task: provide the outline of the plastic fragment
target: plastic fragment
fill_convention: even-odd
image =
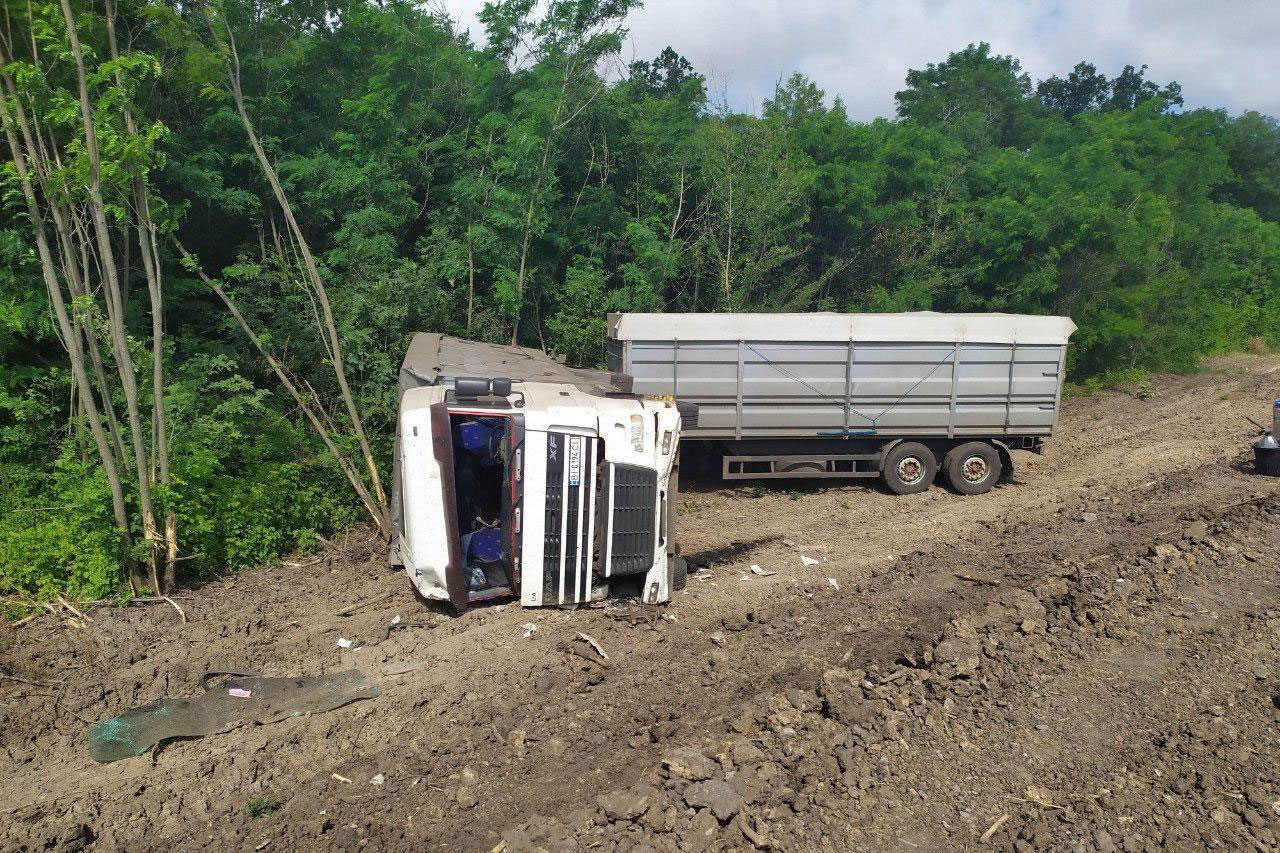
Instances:
[[[817,559],[802,555],[801,558],[802,563],[806,566],[813,566],[817,565],[821,562]]]
[[[526,623],[520,627],[522,627],[524,633],[523,635],[525,639],[532,637],[537,630],[537,626],[532,623]]]
[[[380,785],[384,784],[385,780],[385,775],[381,772],[370,778],[370,784],[375,785]]]
[[[228,692],[230,696],[238,698],[250,698],[252,695],[252,691],[241,688],[230,688]]]
[[[840,588],[838,581],[834,578],[827,578],[829,584],[833,590],[839,590]]]
[[[750,567],[751,572],[757,576],[766,577],[772,576],[778,573],[774,571],[764,571],[759,565],[753,564]]]

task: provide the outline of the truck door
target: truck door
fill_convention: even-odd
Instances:
[[[466,587],[458,526],[452,428],[449,410],[446,403],[441,402],[431,405],[430,410],[433,454],[440,471],[440,484],[442,492],[443,538],[448,551],[448,559],[445,567],[444,578],[450,602],[461,612],[466,610],[468,605],[468,592]]]

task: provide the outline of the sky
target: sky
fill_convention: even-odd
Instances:
[[[1015,55],[1034,81],[1068,73],[1079,60],[1092,62],[1107,76],[1116,76],[1125,64],[1148,65],[1148,80],[1180,82],[1187,107],[1226,107],[1233,115],[1249,108],[1280,117],[1280,0],[953,0],[650,0],[626,20],[630,34],[621,59],[651,59],[669,44],[706,76],[711,96],[739,110],[757,111],[779,81],[799,70],[832,96],[841,96],[851,117],[864,120],[894,114],[893,94],[901,88],[907,71],[939,60],[971,43],[989,41],[995,53]],[[484,0],[442,0],[442,4],[479,43],[484,33],[474,18]]]

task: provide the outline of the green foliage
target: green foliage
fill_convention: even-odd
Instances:
[[[1280,124],[1255,112],[1183,111],[1180,85],[1150,81],[1140,66],[1108,78],[1087,62],[1035,85],[1016,59],[976,44],[907,74],[893,119],[857,122],[813,80],[794,74],[752,115],[711,104],[703,75],[670,48],[613,75],[633,0],[500,0],[480,12],[487,47],[479,48],[444,15],[409,0],[336,0],[324,6],[260,0],[226,0],[214,10],[236,35],[247,107],[289,194],[329,291],[352,387],[386,471],[396,407],[396,368],[412,333],[427,330],[547,348],[585,366],[602,363],[605,311],[999,311],[1070,314],[1078,324],[1067,366],[1079,392],[1120,382],[1136,386],[1149,371],[1194,369],[1202,355],[1280,342]],[[261,338],[322,401],[336,399],[328,351],[314,324],[317,307],[278,207],[250,153],[198,5],[121,0],[117,25],[129,48],[111,63],[100,6],[72,0],[88,56],[112,228],[124,227],[130,176],[146,176],[162,237],[174,233],[226,287]],[[360,518],[348,486],[222,305],[162,244],[173,483],[156,500],[176,512],[185,579],[270,559]],[[50,315],[11,163],[0,174],[0,593],[103,595],[119,589],[123,559],[103,480]],[[45,2],[15,12],[13,73],[66,155],[49,180],[82,200],[87,172],[65,30],[58,5]],[[124,315],[135,344],[144,409],[149,409],[149,316],[135,238]],[[346,442],[346,412],[327,412]],[[128,105],[140,132],[124,132],[123,106]],[[34,37],[44,62],[25,55]]]
[[[248,799],[246,803],[246,810],[250,817],[255,820],[266,816],[278,810],[282,804],[265,796],[257,795]]]

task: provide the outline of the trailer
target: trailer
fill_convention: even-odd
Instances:
[[[725,479],[881,477],[890,490],[901,495],[927,489],[940,471],[952,489],[965,494],[985,493],[1012,470],[1011,449],[1038,451],[1058,427],[1067,345],[1076,325],[1066,316],[913,312],[893,314],[806,313],[802,314],[610,314],[608,320],[608,365],[615,378],[640,395],[671,396],[698,414],[683,423],[682,440],[714,447],[721,456],[721,474]]]

